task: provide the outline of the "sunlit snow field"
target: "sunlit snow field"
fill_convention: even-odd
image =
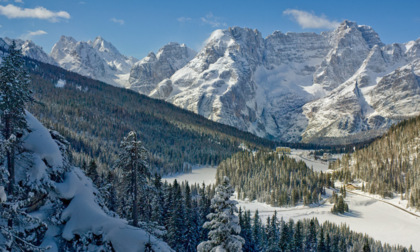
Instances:
[[[388,244],[395,245],[399,244],[408,247],[412,245],[414,250],[420,251],[420,212],[414,213],[418,216],[414,216],[402,210],[375,199],[370,198],[366,195],[353,194],[349,192],[345,200],[348,204],[350,209],[350,213],[343,215],[335,215],[330,212],[332,205],[329,203],[319,206],[306,207],[304,206],[298,206],[293,208],[273,207],[263,203],[242,201],[238,199],[238,206],[254,212],[257,208],[263,220],[277,211],[279,219],[281,216],[286,220],[292,218],[295,220],[307,218],[317,217],[320,222],[328,221],[333,222],[338,224],[345,223],[353,230],[358,232],[365,233],[374,238]],[[190,174],[180,174],[166,177],[163,179],[171,183],[176,179],[180,182],[187,181],[191,184],[204,182],[206,184],[215,183],[216,167],[202,166],[195,166]],[[307,165],[317,171],[326,171],[328,166],[326,162],[310,159],[300,155],[305,151],[293,150],[290,156],[305,161]],[[403,203],[396,198],[385,201],[398,205],[405,208]],[[332,193],[329,189],[327,193]],[[356,192],[363,194],[361,191]]]

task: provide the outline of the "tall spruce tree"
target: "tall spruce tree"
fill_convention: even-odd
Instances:
[[[24,61],[20,50],[17,50],[14,41],[8,51],[8,55],[4,57],[0,67],[0,111],[1,125],[3,140],[1,144],[5,146],[7,169],[9,174],[8,179],[8,187],[7,187],[9,195],[13,194],[15,170],[15,151],[19,143],[19,139],[23,132],[28,126],[25,117],[25,106],[27,102],[32,101],[31,92],[29,89],[30,80],[28,75],[24,68]]]
[[[205,222],[204,227],[210,230],[208,236],[209,240],[200,243],[197,248],[198,252],[217,251],[224,251],[231,252],[242,251],[242,246],[245,242],[243,238],[238,235],[241,231],[238,217],[234,214],[238,212],[237,206],[236,208],[237,201],[230,199],[234,192],[234,190],[230,184],[228,177],[224,177],[222,183],[217,186],[215,195],[212,200],[211,207],[215,211],[206,217],[211,221]]]
[[[148,165],[146,161],[146,156],[147,152],[141,141],[139,140],[136,132],[132,131],[123,140],[120,145],[121,149],[116,167],[121,170],[122,177],[121,182],[121,192],[125,202],[129,205],[131,216],[133,226],[138,226],[139,216],[139,202],[140,198],[148,197],[146,192],[151,187],[147,184],[149,183],[150,173]]]

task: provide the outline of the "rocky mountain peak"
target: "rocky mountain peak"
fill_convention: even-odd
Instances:
[[[333,40],[332,42],[337,46],[344,47],[351,46],[355,44],[359,44],[363,41],[370,48],[376,45],[382,46],[384,45],[381,41],[378,34],[369,26],[365,25],[359,25],[355,22],[349,21],[350,20],[345,20],[332,32]]]
[[[53,47],[50,55],[58,64],[60,66],[68,70],[76,72],[82,75],[103,81],[112,85],[121,86],[128,86],[128,74],[132,66],[137,60],[133,58],[129,58],[121,54],[112,44],[101,37],[97,37],[94,41],[77,41],[71,37],[61,36],[60,40]]]
[[[0,47],[4,48],[6,51],[12,43],[15,42],[16,47],[21,50],[23,55],[30,58],[37,60],[41,62],[54,65],[56,64],[54,60],[48,55],[44,52],[42,48],[34,43],[34,42],[30,40],[12,39],[5,37],[7,38],[0,39]]]
[[[156,54],[152,52],[133,66],[130,72],[129,82],[130,84],[130,88],[144,94],[148,94],[163,80],[170,77],[178,70],[184,66],[196,55],[195,51],[189,48],[184,44],[180,44],[175,42],[171,42],[163,46]]]
[[[54,50],[54,47],[58,46],[62,47],[70,45],[77,44],[77,42],[74,38],[70,36],[66,36],[62,35],[59,40],[54,46],[53,48]]]
[[[92,47],[100,52],[103,52],[115,55],[121,55],[117,48],[109,42],[105,40],[100,36],[97,36],[94,41],[88,41],[88,44],[92,46]]]

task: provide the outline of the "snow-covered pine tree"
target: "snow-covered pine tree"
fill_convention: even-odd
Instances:
[[[205,222],[204,227],[210,230],[208,236],[209,240],[200,243],[197,248],[198,252],[216,251],[220,252],[224,251],[231,252],[242,251],[242,246],[245,241],[239,234],[241,230],[238,217],[234,214],[238,212],[237,206],[236,208],[237,201],[230,199],[234,192],[234,190],[231,185],[228,177],[224,177],[222,183],[217,186],[215,195],[212,200],[211,207],[214,211],[206,217],[211,221]]]
[[[32,100],[31,92],[29,89],[30,80],[28,75],[24,68],[24,61],[20,50],[17,50],[14,41],[8,51],[8,55],[4,57],[0,67],[0,114],[2,135],[3,137],[2,145],[7,143],[7,149],[5,147],[7,168],[9,174],[7,191],[9,195],[13,195],[14,179],[14,168],[16,147],[18,146],[20,137],[25,129],[27,129],[27,123],[25,117],[25,104]]]
[[[119,154],[119,158],[115,167],[121,170],[121,193],[125,203],[128,203],[129,207],[129,212],[131,212],[131,218],[133,226],[139,226],[139,199],[147,196],[146,193],[150,188],[149,184],[150,173],[148,165],[146,161],[146,150],[142,143],[138,138],[136,132],[132,131],[123,139],[120,146],[121,150]]]
[[[16,49],[15,43],[12,43],[5,57],[3,57],[0,69],[0,125],[1,129],[0,146],[0,183],[6,186],[7,195],[4,191],[0,205],[0,239],[0,251],[14,251],[18,249],[22,251],[42,251],[46,249],[39,247],[40,241],[44,235],[47,228],[45,223],[27,213],[30,204],[35,196],[33,190],[20,185],[15,184],[15,155],[21,147],[21,137],[28,128],[26,118],[25,107],[26,103],[32,100],[31,92],[29,88],[30,81],[29,76],[25,70],[23,57],[20,51]]]

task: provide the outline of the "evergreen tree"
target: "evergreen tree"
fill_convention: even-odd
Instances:
[[[320,232],[319,241],[317,247],[317,252],[325,252],[326,250],[325,242],[324,237],[324,231],[322,227],[320,228]]]
[[[248,211],[244,211],[244,213],[242,217],[242,222],[240,217],[240,221],[241,231],[240,235],[245,241],[243,248],[246,251],[256,251],[255,246],[255,244],[253,239],[252,232],[251,215],[250,210],[246,210]]]
[[[280,229],[281,229],[279,246],[282,252],[283,251],[287,251],[289,246],[289,226],[284,222],[283,218],[281,218],[280,223]]]
[[[294,234],[293,235],[293,251],[297,251],[298,252],[303,251],[303,225],[301,220],[297,221]]]
[[[316,227],[314,219],[311,219],[310,222],[309,227],[307,231],[305,245],[305,251],[316,251],[317,247],[317,237]]]
[[[237,202],[230,199],[234,192],[234,190],[230,184],[228,177],[224,177],[222,183],[217,186],[216,193],[211,202],[211,207],[214,213],[210,213],[207,217],[211,221],[205,222],[204,227],[210,230],[208,236],[209,240],[202,242],[198,245],[197,250],[201,252],[206,251],[225,251],[232,252],[241,251],[244,243],[244,239],[238,235],[241,230],[238,217],[234,214],[238,212],[238,210],[236,206]]]
[[[190,187],[188,183],[188,181],[185,186],[185,212],[186,212],[185,216],[186,230],[186,238],[185,251],[190,252],[196,251],[196,248],[198,244],[199,240],[199,235],[200,235],[197,228],[198,224],[198,216],[196,208],[193,205],[192,197]]]
[[[99,175],[97,169],[97,165],[94,159],[92,159],[89,164],[87,168],[87,170],[86,175],[91,178],[93,183],[96,185],[98,185],[99,179]]]
[[[349,208],[347,203],[345,203],[342,195],[340,195],[336,200],[336,202],[331,210],[331,212],[335,214],[339,213],[342,214],[349,211]]]
[[[279,251],[279,241],[280,235],[278,225],[277,212],[275,211],[272,218],[271,218],[269,222],[267,219],[267,250],[270,251]]]
[[[160,225],[164,225],[164,215],[165,217],[164,210],[164,200],[163,185],[161,180],[161,176],[159,174],[155,174],[154,183],[154,187],[156,191],[154,195],[151,208],[152,208],[152,213],[151,220],[155,222]]]
[[[206,221],[206,217],[210,212],[210,208],[211,202],[207,196],[206,195],[205,190],[206,192],[206,187],[204,183],[202,185],[202,189],[199,190],[199,229],[201,226],[200,233],[200,240],[202,241],[207,239],[208,235],[208,229],[202,227]]]
[[[371,251],[368,240],[366,238],[365,243],[363,246],[363,252],[370,252]]]
[[[255,246],[255,250],[257,251],[261,251],[262,249],[262,245],[261,243],[263,239],[262,234],[262,224],[259,215],[258,209],[256,209],[253,220],[252,231],[252,235]]]
[[[0,114],[3,143],[8,148],[5,148],[8,174],[8,194],[12,195],[14,191],[15,171],[15,152],[18,145],[20,136],[22,136],[23,132],[28,126],[25,117],[25,104],[32,100],[31,92],[29,89],[30,79],[24,68],[24,62],[23,57],[20,51],[16,49],[15,43],[13,42],[8,51],[8,55],[4,57],[0,67]]]
[[[331,240],[330,236],[326,231],[326,235],[325,250],[326,252],[330,252],[331,250]]]
[[[150,174],[146,160],[146,150],[141,141],[138,140],[137,133],[131,131],[123,140],[121,143],[121,149],[116,167],[122,171],[121,188],[122,197],[125,198],[125,202],[129,204],[129,212],[131,212],[131,218],[133,226],[138,226],[139,216],[139,202],[140,198],[145,198],[147,195],[146,191],[151,187],[148,184],[148,179],[150,178]],[[146,201],[142,201],[143,205]]]
[[[118,208],[118,200],[117,193],[115,185],[115,175],[113,171],[108,171],[107,177],[106,177],[104,185],[101,189],[105,197],[106,204],[109,210],[116,212]]]
[[[186,234],[187,229],[185,221],[186,220],[184,203],[185,205],[184,199],[182,195],[181,189],[176,179],[173,184],[173,189],[172,187],[173,195],[172,202],[167,230],[167,241],[170,246],[177,251],[184,251],[187,239]]]

